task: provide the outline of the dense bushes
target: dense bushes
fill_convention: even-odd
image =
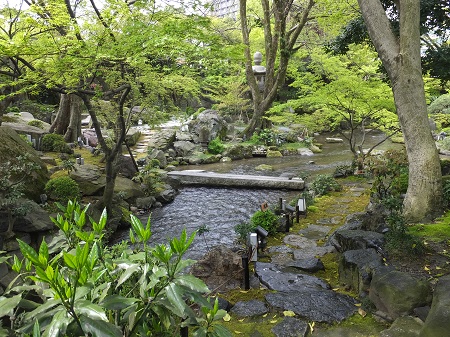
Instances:
[[[208,147],[208,152],[210,152],[212,154],[219,154],[223,152],[225,148],[224,144],[221,142],[220,138],[217,137],[209,142]]]
[[[66,143],[63,136],[58,134],[47,134],[43,136],[41,145],[42,151],[55,152],[67,153],[71,154],[73,152],[72,151]]]
[[[53,178],[48,181],[45,187],[45,191],[48,195],[50,199],[65,203],[66,202],[71,199],[78,199],[80,195],[79,185],[71,178],[67,176],[63,176],[61,177]]]
[[[310,188],[313,192],[315,196],[325,195],[330,192],[335,191],[340,191],[342,190],[342,186],[330,175],[325,175],[321,174],[323,175],[318,175],[315,179],[311,184]]]

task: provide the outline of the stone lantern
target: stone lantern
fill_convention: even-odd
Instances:
[[[262,55],[258,50],[254,55],[254,66],[252,66],[253,72],[255,76],[260,92],[264,92],[264,85],[265,81],[266,69],[265,67],[261,65],[262,59]]]

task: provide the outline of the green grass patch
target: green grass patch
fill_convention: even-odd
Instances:
[[[411,226],[407,229],[408,233],[412,235],[420,238],[424,238],[425,240],[437,242],[448,240],[450,237],[450,223],[446,222],[450,219],[447,218],[446,221],[432,224],[419,224]],[[448,217],[449,213],[446,214]]]

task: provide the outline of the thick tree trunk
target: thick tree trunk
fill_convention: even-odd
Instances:
[[[71,98],[69,94],[61,94],[59,106],[55,119],[52,123],[49,132],[63,135],[65,134],[70,121],[70,110]]]
[[[379,0],[358,0],[369,34],[390,77],[397,112],[405,141],[409,165],[409,183],[407,192],[404,202],[404,217],[411,222],[419,222],[431,219],[442,212],[442,182],[439,156],[432,136],[427,114],[427,109],[421,68],[420,51],[419,13],[420,7],[419,0],[399,0],[400,26],[400,34],[399,38],[392,32],[388,18]]]
[[[78,138],[81,134],[81,107],[83,103],[81,99],[75,95],[71,95],[70,102],[70,117],[69,124],[65,133],[64,136],[65,141],[68,142],[76,143]]]

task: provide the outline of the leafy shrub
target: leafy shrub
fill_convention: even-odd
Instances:
[[[44,125],[42,121],[40,120],[35,119],[30,121],[29,120],[28,125],[36,127],[43,129],[43,125]]]
[[[139,171],[135,177],[133,177],[133,180],[142,183],[144,186],[144,190],[147,195],[155,195],[164,189],[165,185],[162,177],[162,173],[159,167],[159,161],[156,159],[152,159],[152,161]]]
[[[399,198],[406,192],[408,185],[408,163],[405,150],[389,150],[380,156],[370,156],[366,162],[367,167],[370,173],[374,178],[372,186],[372,197],[375,202],[381,202],[385,199],[385,202],[392,202],[392,198]]]
[[[448,207],[450,206],[450,176],[449,178],[448,176],[443,178],[443,194],[444,204],[447,208]]]
[[[431,114],[442,113],[446,114],[450,113],[450,94],[445,94],[440,96],[431,103],[428,107],[428,113]]]
[[[318,175],[311,184],[311,187],[310,187],[313,192],[315,196],[325,195],[333,191],[338,191],[342,190],[342,186],[336,181],[337,180],[330,175],[321,174],[323,175]]]
[[[265,145],[269,146],[273,145],[277,145],[278,136],[276,132],[277,131],[275,131],[271,129],[265,129],[260,131],[258,136],[260,141],[264,143]]]
[[[182,259],[194,239],[195,233],[188,237],[184,229],[180,237],[171,239],[168,245],[162,244],[151,248],[148,244],[152,234],[149,220],[145,226],[136,216],[131,215],[130,237],[134,248],[122,244],[112,248],[105,244],[104,234],[108,216],[105,209],[97,222],[87,216],[88,207],[82,209],[78,203],[69,201],[67,207],[57,204],[62,212],[52,221],[61,231],[49,245],[43,240],[38,251],[19,239],[19,246],[25,259],[14,257],[12,268],[23,279],[28,278],[27,283],[17,287],[8,287],[0,298],[4,310],[0,310],[0,318],[5,324],[0,329],[0,335],[12,335],[45,336],[49,335],[73,337],[80,336],[108,336],[112,337],[135,336],[180,336],[180,328],[188,322],[192,336],[219,337],[231,337],[231,333],[218,324],[227,313],[219,309],[217,300],[213,303],[204,296],[209,290],[203,281],[185,272],[195,261]],[[29,297],[29,291],[38,292],[39,296]],[[9,257],[0,257],[0,262],[6,262]],[[5,326],[11,326],[9,333]],[[25,301],[27,306],[19,304]],[[192,309],[193,304],[198,310]]]
[[[242,224],[235,225],[234,228],[235,233],[238,235],[238,241],[243,244],[246,244],[248,236],[249,233],[254,232],[255,228],[256,228],[253,224],[249,223],[240,223]]]
[[[404,219],[399,212],[393,211],[389,217],[388,215],[387,222],[389,227],[389,231],[385,234],[386,242],[386,248],[391,256],[392,255],[402,256],[421,255],[424,253],[425,249],[424,245],[420,239],[408,233],[406,224]]]
[[[221,142],[220,138],[217,137],[209,142],[208,147],[208,151],[213,154],[219,154],[223,152],[225,148],[224,144]]]
[[[58,201],[62,202],[66,202],[71,199],[78,199],[80,194],[79,186],[76,181],[71,178],[67,176],[63,176],[61,177],[53,178],[48,181],[45,187],[45,191],[49,196],[49,198]]]
[[[72,151],[66,143],[63,136],[58,134],[52,134],[47,134],[43,136],[41,145],[42,151],[55,152],[70,153],[68,154],[72,153]]]
[[[259,210],[253,214],[250,220],[250,224],[255,228],[258,226],[260,226],[269,232],[269,234],[274,234],[277,232],[278,226],[278,217],[273,211],[269,210],[264,211],[260,210]]]
[[[439,141],[439,147],[443,149],[444,150],[445,150],[449,151],[450,149],[450,137],[447,137],[445,138],[441,141]]]

